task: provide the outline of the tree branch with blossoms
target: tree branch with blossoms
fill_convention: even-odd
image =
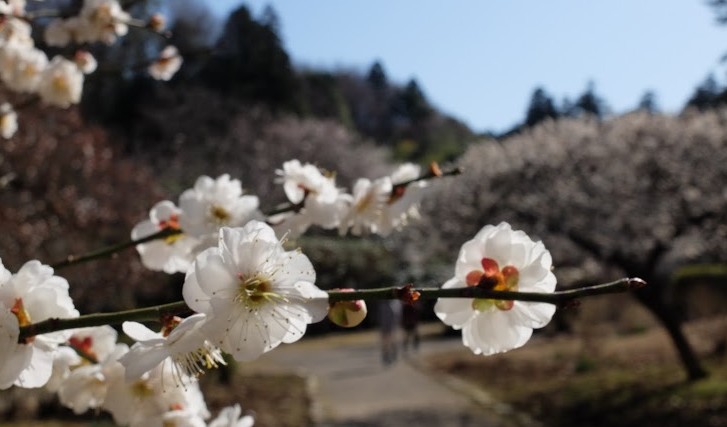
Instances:
[[[69,255],[63,260],[52,263],[49,265],[56,270],[65,268],[74,265],[110,257],[126,249],[157,240],[162,240],[180,235],[184,233],[177,223],[166,222],[158,232],[142,237],[136,238],[80,255]],[[396,183],[392,188],[391,197],[395,199],[405,193],[406,187],[417,182],[424,182],[438,178],[461,175],[462,171],[458,166],[443,170],[436,163],[432,163],[426,173],[403,182]],[[295,204],[289,203],[263,214],[266,218],[273,218],[282,214],[296,213],[303,209],[306,195],[303,200]]]
[[[38,8],[26,11],[26,0],[0,0],[0,42],[2,46],[3,68],[0,74],[0,82],[10,91],[29,94],[33,100],[40,100],[46,105],[63,108],[80,103],[85,77],[98,69],[96,59],[83,47],[99,42],[110,46],[128,33],[130,27],[148,31],[165,39],[170,35],[164,30],[165,20],[161,14],[154,14],[147,20],[132,17],[116,0],[84,0],[72,14],[62,13],[58,10]],[[176,48],[170,45],[163,48],[157,57],[150,61],[143,71],[158,80],[169,80],[180,68],[182,59]],[[0,136],[6,139],[11,138],[18,129],[18,115],[15,108],[8,102],[0,104]],[[47,47],[64,48],[74,45],[78,47],[69,58],[59,54],[50,59],[45,52],[36,46],[32,36],[33,27],[43,21],[42,35]]]
[[[409,285],[347,291],[337,290],[327,291],[329,304],[362,300],[366,301],[399,300],[405,303],[412,303],[419,300],[435,300],[441,298],[460,298],[540,302],[562,306],[569,306],[580,298],[627,292],[647,285],[640,278],[624,278],[611,282],[549,293],[501,291],[476,287],[444,289],[438,288],[417,288]],[[107,325],[119,325],[126,321],[150,322],[161,322],[170,315],[184,315],[192,312],[183,300],[155,306],[109,313],[90,314],[68,319],[52,318],[20,328],[19,342],[21,343],[36,335],[71,329]]]
[[[174,202],[165,199],[152,207],[148,218],[131,229],[131,240],[77,256],[71,256],[50,266],[31,260],[14,275],[0,266],[0,324],[0,357],[8,361],[0,367],[0,387],[38,387],[48,383],[53,367],[47,363],[68,349],[90,366],[70,365],[60,376],[65,379],[58,390],[61,402],[79,414],[94,407],[110,411],[119,425],[137,422],[127,409],[103,396],[126,392],[138,380],[151,389],[166,380],[197,393],[196,377],[225,363],[224,352],[240,363],[254,359],[284,343],[289,344],[302,339],[308,325],[328,318],[336,325],[352,328],[366,317],[366,301],[392,300],[411,304],[418,300],[436,300],[434,312],[446,325],[462,330],[463,344],[479,355],[501,352],[525,345],[534,329],[548,324],[557,306],[570,306],[579,298],[628,291],[646,284],[636,277],[570,290],[556,291],[551,257],[545,246],[505,223],[484,226],[473,239],[463,244],[455,264],[454,276],[439,287],[415,287],[411,284],[373,289],[320,290],[315,284],[316,273],[310,260],[300,249],[288,250],[283,244],[314,227],[337,230],[339,234],[387,236],[418,216],[417,208],[431,180],[462,173],[458,168],[443,171],[434,163],[424,173],[414,164],[403,164],[386,177],[357,179],[350,193],[336,184],[335,175],[292,159],[276,171],[276,183],[281,184],[288,201],[287,207],[266,215],[260,212],[258,196],[243,193],[241,182],[225,174],[217,178],[202,176]],[[184,273],[183,301],[116,312],[79,315],[70,298],[68,283],[53,270],[105,258],[135,246],[146,268],[167,273]],[[181,420],[209,417],[205,408],[192,403],[193,398],[172,397],[186,402],[185,413],[167,412],[154,414],[163,417],[179,416]],[[104,395],[90,401],[77,398],[91,393],[78,387],[99,379]],[[125,334],[135,342],[131,347],[116,342],[116,332],[107,325],[120,325]],[[157,332],[139,322],[157,322],[161,327]],[[158,399],[172,399],[162,388],[155,392]]]

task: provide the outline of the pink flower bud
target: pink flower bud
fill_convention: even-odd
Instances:
[[[367,308],[364,300],[356,300],[354,301],[340,301],[330,304],[328,315],[329,320],[335,324],[342,327],[354,327],[360,324],[365,318],[367,314]],[[349,288],[347,289],[335,289],[338,291],[347,292],[351,292],[354,290]]]

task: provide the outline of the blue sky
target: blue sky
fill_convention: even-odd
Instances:
[[[248,0],[243,2],[258,16],[265,5],[270,4],[280,16],[282,40],[295,65],[328,69],[344,68],[365,71],[377,59],[382,62],[390,80],[403,83],[415,77],[430,101],[440,109],[462,120],[477,131],[503,131],[522,120],[533,89],[541,85],[557,100],[577,97],[592,80],[615,114],[634,107],[646,89],[656,91],[658,105],[667,112],[678,111],[696,87],[710,72],[724,82],[725,67],[719,60],[727,50],[727,27],[716,26],[712,12],[704,0],[450,0]],[[210,0],[220,15],[242,2],[238,0]]]

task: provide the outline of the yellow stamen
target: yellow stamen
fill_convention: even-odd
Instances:
[[[243,275],[239,275],[240,281],[238,292],[235,301],[240,302],[249,308],[257,307],[267,302],[287,302],[286,298],[272,290],[273,288],[271,281],[268,277],[259,273],[246,279]]]
[[[217,205],[213,205],[210,209],[210,214],[215,222],[221,224],[225,224],[230,221],[231,216],[229,212],[224,208]]]

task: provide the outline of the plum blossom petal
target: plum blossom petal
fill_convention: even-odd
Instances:
[[[215,419],[208,424],[208,427],[252,427],[254,424],[254,418],[250,415],[241,416],[242,411],[239,404],[235,404],[235,405],[223,408]]]
[[[123,323],[122,328],[127,335],[137,341],[126,354],[118,360],[126,367],[125,377],[129,380],[135,380],[156,367],[163,362],[167,362],[164,366],[170,366],[177,384],[182,385],[188,378],[200,375],[207,369],[215,368],[225,363],[220,351],[208,341],[202,331],[202,327],[206,319],[206,314],[196,314],[180,321],[178,318],[171,319],[163,328],[161,334],[152,331],[140,323],[127,321]]]

